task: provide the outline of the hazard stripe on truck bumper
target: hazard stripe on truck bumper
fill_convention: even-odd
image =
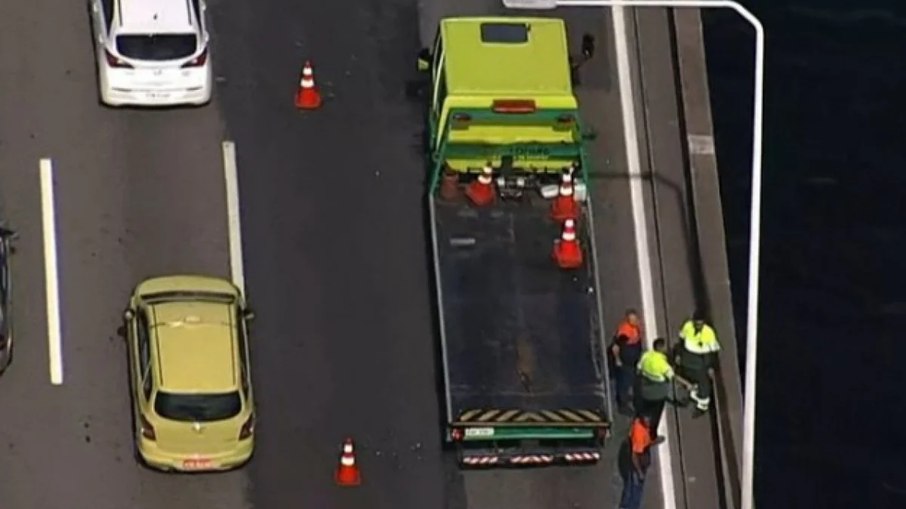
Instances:
[[[522,454],[506,455],[484,454],[471,454],[462,456],[460,462],[462,466],[479,468],[484,467],[519,466],[539,466],[557,464],[571,464],[594,463],[600,460],[601,454],[595,451],[574,452],[553,454]]]
[[[566,409],[531,411],[516,409],[470,409],[461,412],[455,424],[466,425],[499,423],[509,423],[520,424],[541,423],[559,425],[593,424],[600,425],[608,423],[602,416],[592,410],[582,409]]]

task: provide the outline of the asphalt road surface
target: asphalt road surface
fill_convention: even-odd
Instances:
[[[437,354],[423,200],[426,171],[420,150],[423,120],[422,104],[406,93],[415,73],[421,12],[487,13],[486,4],[453,11],[440,6],[419,9],[415,0],[335,2],[209,2],[216,86],[212,107],[169,111],[114,111],[98,106],[91,38],[84,3],[58,0],[0,4],[0,202],[3,216],[21,235],[15,260],[17,357],[1,381],[0,484],[4,507],[44,509],[363,507],[372,508],[597,508],[615,505],[621,484],[614,468],[616,446],[597,467],[460,473],[451,454],[441,452]],[[247,292],[258,317],[252,328],[253,373],[260,414],[256,456],[244,470],[220,475],[163,475],[146,470],[133,462],[124,345],[116,334],[125,300],[136,281],[154,274],[189,271],[228,276],[227,225],[220,145],[225,138],[237,142]],[[584,31],[597,35],[600,52],[584,71],[581,95],[586,121],[599,131],[594,146],[596,215],[607,327],[613,327],[625,307],[641,305],[610,19],[587,10],[562,12],[569,21],[574,52]],[[54,161],[65,379],[61,387],[49,384],[38,159],[50,156]],[[339,489],[332,480],[340,443],[347,435],[356,438],[365,483],[357,489]],[[299,113],[291,105],[303,60],[311,59],[326,103],[320,111]],[[646,507],[659,507],[655,474],[648,485]]]
[[[105,110],[98,105],[92,40],[85,1],[38,0],[26,3],[1,2],[0,7],[0,191],[4,217],[21,233],[13,263],[15,290],[16,359],[3,378],[0,393],[3,421],[0,431],[0,489],[4,506],[13,509],[86,509],[244,507],[246,473],[196,477],[170,476],[147,471],[133,461],[125,347],[117,333],[128,294],[138,280],[156,274],[188,271],[229,276],[225,198],[220,152],[224,124],[218,108],[158,112]],[[49,377],[38,160],[50,156],[54,163],[64,372],[63,386],[51,386]]]

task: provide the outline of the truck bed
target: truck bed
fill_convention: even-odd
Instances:
[[[579,237],[586,255],[583,267],[574,271],[561,271],[550,257],[554,240],[559,237],[559,225],[549,218],[549,202],[538,196],[519,202],[498,202],[487,208],[475,208],[462,199],[454,203],[436,199],[432,203],[436,241],[443,334],[448,382],[448,408],[450,423],[496,425],[606,425],[606,395],[598,361],[601,347],[593,259],[589,246],[586,220],[579,220]]]

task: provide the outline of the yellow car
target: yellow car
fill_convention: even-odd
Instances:
[[[177,275],[148,279],[137,286],[124,315],[129,357],[136,452],[140,460],[152,468],[169,471],[215,471],[236,468],[248,461],[253,452],[255,417],[247,338],[247,323],[254,316],[246,306],[240,291],[228,281],[205,276]]]

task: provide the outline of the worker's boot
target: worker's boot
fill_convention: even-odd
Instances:
[[[690,393],[690,398],[696,402],[696,408],[694,409],[692,417],[695,419],[700,417],[706,414],[709,409],[710,397],[701,397],[698,392],[698,389],[693,389]]]

